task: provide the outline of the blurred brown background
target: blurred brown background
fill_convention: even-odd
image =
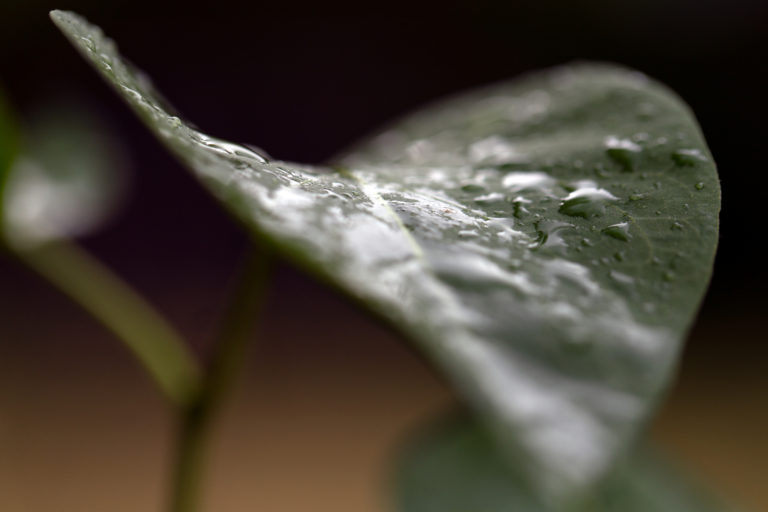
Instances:
[[[641,70],[675,88],[695,110],[720,169],[723,188],[722,240],[712,287],[690,339],[679,380],[654,427],[654,435],[703,479],[752,511],[768,510],[768,396],[766,266],[760,249],[768,185],[766,48],[768,44],[768,5],[761,0],[645,2],[628,5],[606,1],[471,2],[449,6],[434,2],[363,3],[292,1],[273,3],[220,1],[206,7],[183,3],[72,0],[67,5],[38,0],[0,0],[0,83],[21,116],[50,97],[75,97],[103,115],[124,142],[133,161],[134,184],[127,210],[110,228],[86,240],[86,245],[152,299],[201,350],[213,330],[245,244],[244,236],[152,138],[55,30],[46,16],[49,8],[75,9],[105,29],[187,117],[212,134],[259,145],[278,158],[319,163],[377,125],[441,95],[577,58],[615,61]],[[216,438],[206,501],[211,511],[386,511],[386,484],[392,450],[410,430],[453,401],[449,391],[404,344],[343,301],[288,267],[278,268],[269,305],[245,383],[227,409]],[[0,511],[160,511],[172,423],[161,399],[111,336],[40,280],[12,262],[0,258]]]

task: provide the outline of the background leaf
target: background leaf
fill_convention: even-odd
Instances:
[[[146,77],[121,60],[113,43],[77,16],[54,11],[53,20],[158,136],[248,228],[276,245],[281,252],[351,296],[407,334],[447,374],[499,438],[512,460],[519,461],[522,478],[557,504],[576,500],[601,478],[647,418],[668,380],[684,335],[707,284],[716,243],[719,189],[713,161],[689,111],[672,93],[642,75],[612,66],[574,65],[490,88],[438,106],[405,121],[345,157],[337,167],[319,168],[272,160],[252,148],[210,137],[169,113]]]
[[[432,428],[410,444],[399,462],[395,483],[395,509],[401,512],[546,512],[563,510],[548,508],[529,492],[510,462],[502,456],[493,440],[484,429],[465,415],[452,418]],[[589,500],[578,508],[582,512],[714,512],[730,510],[713,497],[702,493],[701,489],[679,473],[665,458],[645,446],[633,453]]]
[[[5,101],[2,91],[0,91],[0,202],[2,201],[3,193],[8,177],[8,172],[16,155],[17,149],[17,139],[16,128],[12,119],[11,112]],[[0,223],[0,235],[2,232],[2,226]],[[2,217],[2,210],[0,210],[0,220]]]
[[[9,170],[2,196],[2,215],[5,234],[9,242],[18,248],[30,247],[45,242],[82,235],[98,227],[110,217],[120,205],[125,184],[125,157],[120,147],[109,135],[109,131],[102,122],[85,107],[74,102],[61,102],[42,106],[31,116],[25,130],[24,148]]]

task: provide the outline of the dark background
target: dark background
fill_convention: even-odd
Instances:
[[[102,27],[188,118],[213,135],[259,145],[279,159],[320,163],[365,133],[421,104],[453,92],[576,59],[613,61],[641,70],[675,89],[695,111],[719,168],[723,191],[721,243],[711,288],[688,346],[681,379],[657,425],[658,436],[707,479],[755,510],[768,509],[768,498],[762,486],[767,467],[768,396],[766,267],[763,250],[768,182],[768,82],[765,71],[768,42],[768,3],[760,0],[615,2],[611,1],[462,2],[217,2],[198,7],[191,2],[0,1],[0,83],[20,116],[51,97],[74,97],[101,113],[127,147],[135,171],[129,204],[115,223],[85,244],[150,297],[200,347],[213,329],[245,242],[245,237],[149,134],[53,27],[46,14],[50,8],[74,9]],[[374,480],[385,473],[387,444],[451,397],[399,341],[301,274],[280,266],[262,335],[269,341],[258,350],[256,368],[226,428],[250,439],[262,427],[262,437],[287,436],[279,446],[258,440],[250,452],[240,442],[222,448],[209,499],[215,510],[242,510],[242,503],[273,503],[262,510],[294,510],[305,497],[313,510],[370,510],[378,500]],[[119,495],[126,510],[155,506],[160,490],[168,421],[160,403],[117,347],[106,347],[109,336],[44,284],[11,261],[0,258],[0,400],[0,443],[12,443],[14,458],[0,459],[0,498],[20,510],[59,510],[62,502],[74,503],[70,510],[99,509]],[[59,482],[43,497],[32,491],[42,478]],[[269,416],[274,428],[243,420]],[[86,482],[96,477],[105,480],[97,493]],[[267,472],[256,459],[267,457],[275,449]],[[282,492],[292,484],[306,493]],[[338,448],[318,449],[335,439]]]

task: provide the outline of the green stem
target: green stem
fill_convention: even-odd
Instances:
[[[169,323],[161,316],[127,284],[101,263],[73,242],[58,241],[15,253],[21,261],[44,277],[61,291],[70,297],[115,334],[136,357],[169,400],[178,407],[185,407],[198,392],[200,376],[199,368],[183,340]]]
[[[170,508],[170,512],[195,512],[199,505],[200,485],[210,428],[224,398],[234,383],[246,359],[251,331],[264,300],[270,264],[269,254],[264,250],[252,249],[224,320],[222,330],[214,346],[211,360],[198,396],[181,414],[174,466],[174,477]]]

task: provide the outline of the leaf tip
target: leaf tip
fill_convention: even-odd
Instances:
[[[78,26],[89,25],[83,17],[72,11],[58,10],[53,10],[49,12],[49,17],[56,26],[66,34],[69,34],[76,30]]]
[[[56,9],[49,12],[49,16],[53,22],[59,25],[64,22],[71,17],[71,12]]]

